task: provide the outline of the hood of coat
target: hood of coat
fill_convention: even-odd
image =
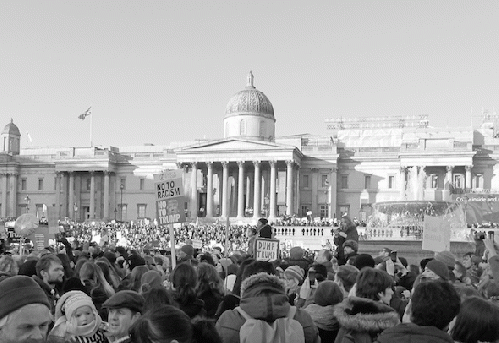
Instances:
[[[394,309],[384,304],[368,299],[353,297],[346,299],[341,303],[335,306],[334,314],[342,328],[349,330],[360,332],[380,332],[386,329],[394,326],[400,323],[400,316]]]
[[[266,273],[259,273],[249,277],[243,281],[241,288],[241,301],[240,306],[247,314],[256,319],[272,322],[279,318],[285,317],[288,313],[290,308],[289,300],[285,293],[284,282],[277,277]]]
[[[406,342],[415,343],[425,343],[429,342],[444,343],[442,342],[454,343],[449,334],[433,326],[418,326],[412,323],[405,323],[386,330],[378,337],[378,342],[383,343],[398,342],[402,343]]]
[[[338,322],[334,314],[334,305],[322,306],[315,304],[309,304],[305,309],[306,312],[309,313],[314,323],[318,327],[323,330],[330,331],[337,331],[339,328]]]

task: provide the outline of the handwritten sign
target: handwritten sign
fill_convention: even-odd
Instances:
[[[450,250],[450,222],[444,217],[437,217],[425,216],[424,221],[424,225],[422,241],[422,250],[430,250],[436,252],[438,252],[446,250]]]
[[[185,199],[182,178],[182,170],[171,170],[164,173],[156,178],[160,181],[155,183],[156,204],[158,223],[159,226],[164,226],[168,224],[179,223],[185,222]]]
[[[202,240],[200,239],[192,239],[192,247],[195,249],[202,249]]]
[[[275,239],[268,239],[256,238],[255,251],[254,257],[255,256],[257,261],[273,261],[278,259],[279,247],[279,240]]]

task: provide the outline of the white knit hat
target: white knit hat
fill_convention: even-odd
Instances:
[[[68,321],[70,320],[74,312],[79,308],[83,306],[89,306],[93,312],[97,312],[96,308],[91,298],[86,294],[80,291],[70,291],[62,296],[59,300],[57,306],[60,310],[62,315],[63,313]],[[57,316],[57,310],[56,308],[56,318]]]

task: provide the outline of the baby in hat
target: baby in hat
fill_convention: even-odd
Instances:
[[[299,285],[301,285],[303,281],[304,276],[304,272],[302,268],[298,266],[290,266],[285,269],[284,273],[285,281],[286,293],[288,296],[290,302],[293,306],[299,290]]]
[[[71,291],[64,294],[57,303],[55,311],[55,321],[54,328],[50,331],[48,341],[57,343],[68,342],[76,342],[81,343],[86,342],[107,343],[108,341],[104,334],[104,325],[91,298],[86,294],[80,291]]]

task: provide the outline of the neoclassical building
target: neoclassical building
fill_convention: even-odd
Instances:
[[[319,136],[307,134],[283,137],[276,137],[276,124],[280,117],[265,94],[255,88],[251,71],[247,78],[246,87],[231,97],[226,107],[223,122],[224,137],[217,140],[198,140],[194,142],[169,142],[162,145],[111,147],[20,148],[21,133],[11,119],[2,132],[2,150],[0,154],[0,217],[15,217],[28,211],[46,217],[50,215],[77,220],[135,220],[155,217],[154,176],[168,169],[183,168],[187,218],[194,220],[198,217],[230,217],[237,221],[252,221],[261,216],[273,218],[284,215],[304,216],[311,211],[313,217],[333,218],[346,214],[363,219],[369,215],[372,203],[384,201],[452,200],[453,194],[483,189],[499,189],[499,159],[498,115],[485,112],[481,128],[447,129],[430,127],[427,116],[325,119],[330,136]]]

